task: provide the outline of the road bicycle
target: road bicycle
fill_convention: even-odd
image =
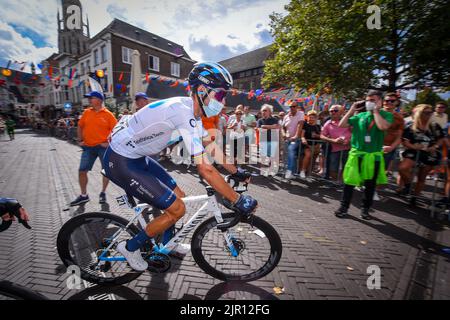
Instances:
[[[168,242],[161,242],[161,237],[154,238],[147,242],[141,250],[142,257],[149,263],[148,271],[158,273],[167,272],[171,266],[170,254],[195,228],[190,245],[192,255],[199,268],[209,275],[223,281],[240,281],[247,282],[259,279],[267,275],[277,266],[282,254],[282,244],[279,234],[270,224],[254,214],[247,216],[235,211],[222,213],[219,203],[231,210],[232,208],[225,200],[218,196],[213,188],[206,186],[206,195],[186,197],[182,200],[187,204],[192,203],[201,205],[185,224],[179,227]],[[117,215],[103,212],[86,213],[72,218],[63,225],[57,237],[57,248],[60,258],[67,267],[75,265],[79,267],[81,278],[92,283],[107,285],[118,285],[127,283],[139,277],[142,273],[131,269],[124,258],[116,249],[118,243],[134,236],[146,227],[146,218],[152,219],[152,207],[147,204],[137,204],[132,196],[126,194],[117,198],[119,205],[128,206],[133,212],[133,217],[129,220]],[[247,192],[247,183],[241,184],[228,175],[227,180],[238,193]]]

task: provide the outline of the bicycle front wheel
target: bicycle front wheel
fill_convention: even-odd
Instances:
[[[230,234],[234,247],[237,251],[237,256],[231,253],[224,238],[224,232],[216,228],[217,223],[214,217],[207,220],[200,225],[193,235],[191,248],[193,256],[199,267],[208,274],[223,281],[253,281],[261,278],[268,274],[277,266],[282,254],[282,245],[280,237],[274,228],[268,223],[262,219],[256,216],[252,216],[249,220],[244,220],[226,231]],[[222,215],[225,221],[232,220],[236,215],[232,213]]]
[[[107,251],[107,256],[113,258],[121,256],[115,249],[116,245],[121,241],[131,238],[139,232],[136,226],[132,224],[127,230],[125,228],[128,223],[126,219],[115,215],[101,212],[96,212],[92,213],[86,213],[73,218],[63,225],[58,235],[57,242],[58,253],[61,259],[66,266],[77,265],[80,269],[80,277],[90,282],[103,285],[118,285],[127,283],[139,277],[141,273],[133,270],[129,266],[126,261],[115,261],[99,263],[99,257],[110,244],[113,236],[119,229],[124,229],[111,249]]]

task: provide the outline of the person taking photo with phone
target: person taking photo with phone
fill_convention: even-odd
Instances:
[[[344,181],[344,190],[340,207],[335,213],[336,216],[341,218],[345,217],[349,208],[353,193],[353,189],[357,186],[365,186],[364,195],[361,210],[361,218],[366,219],[370,219],[369,210],[372,205],[376,185],[384,184],[388,183],[385,171],[383,148],[385,132],[390,127],[393,122],[393,117],[392,113],[382,110],[383,101],[381,91],[371,90],[367,94],[365,101],[360,101],[353,104],[348,112],[340,121],[339,126],[344,128],[352,126],[351,148],[347,162],[344,169],[343,179]],[[358,111],[357,115],[354,114]]]

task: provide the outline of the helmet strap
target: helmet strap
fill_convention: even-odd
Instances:
[[[198,88],[197,86],[194,90],[194,94],[197,98],[198,103],[199,101],[200,108],[204,117],[206,117],[206,112],[205,114],[204,108],[205,104],[203,98],[202,99],[198,93]]]

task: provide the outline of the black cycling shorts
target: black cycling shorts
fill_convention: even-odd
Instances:
[[[176,199],[176,195],[173,191],[177,185],[175,181],[159,163],[148,157],[144,157],[136,159],[131,159],[120,155],[116,153],[109,147],[106,151],[103,160],[106,175],[111,181],[124,189],[128,193],[142,202],[147,203],[161,210],[164,210],[170,207]]]

